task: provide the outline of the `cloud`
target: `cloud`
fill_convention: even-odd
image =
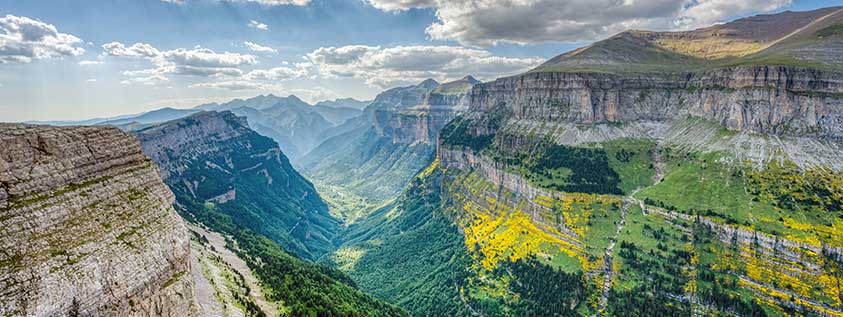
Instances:
[[[240,76],[244,73],[239,67],[247,65],[253,65],[257,63],[257,58],[252,55],[228,52],[216,52],[210,49],[198,47],[191,49],[180,48],[172,50],[163,51],[145,43],[136,43],[130,46],[117,42],[113,42],[102,45],[106,55],[116,57],[147,60],[155,67],[145,69],[126,71],[122,73],[126,76],[133,77],[126,83],[153,83],[157,81],[167,81],[170,74],[205,77],[218,76]]]
[[[279,90],[281,89],[279,85],[270,84],[258,82],[242,80],[231,80],[227,81],[223,81],[200,83],[195,84],[188,86],[191,88],[210,88],[232,90],[236,91],[241,90],[260,90],[264,91]]]
[[[153,58],[161,55],[161,51],[146,43],[136,43],[129,47],[127,47],[123,44],[119,42],[112,42],[101,45],[106,54],[110,56],[140,58]]]
[[[308,76],[312,67],[310,63],[297,63],[291,67],[287,66],[282,66],[266,69],[256,69],[244,74],[226,74],[226,76],[220,76],[218,81],[199,83],[188,86],[194,88],[209,88],[233,90],[235,91],[242,90],[280,91],[281,87],[278,82],[291,80]]]
[[[382,88],[402,84],[415,83],[430,77],[443,81],[456,79],[471,74],[482,79],[489,79],[525,71],[541,63],[544,59],[535,57],[529,58],[515,58],[495,56],[485,50],[454,46],[400,46],[385,48],[374,46],[353,45],[341,47],[323,47],[307,54],[307,58],[323,77],[348,77],[364,79],[367,84]]]
[[[97,79],[93,78],[89,78],[91,79],[86,79],[88,80],[84,81],[90,83],[97,82]]]
[[[278,53],[277,49],[275,49],[271,47],[263,46],[253,42],[246,41],[242,43],[246,46],[246,47],[252,51],[259,52]]]
[[[98,65],[103,64],[103,62],[98,60],[83,60],[78,62],[78,65],[85,66],[94,65]]]
[[[268,69],[257,69],[251,71],[244,76],[246,80],[252,80],[281,81],[304,77],[308,76],[312,65],[308,63],[298,63],[293,67],[281,66]]]
[[[59,32],[55,26],[30,18],[7,15],[0,19],[0,63],[30,63],[32,60],[82,55],[86,50],[76,45],[83,41],[74,35]]]
[[[452,40],[468,46],[486,46],[504,43],[529,44],[548,42],[575,42],[596,40],[627,29],[677,30],[703,27],[733,17],[752,13],[772,11],[789,5],[793,0],[577,0],[465,0],[461,1],[439,0],[367,0],[371,5],[384,11],[397,12],[417,8],[430,8],[436,11],[437,20],[425,30],[432,40]]]
[[[368,0],[367,2],[371,5],[378,9],[389,12],[395,12],[406,11],[413,8],[432,8],[436,7],[437,1],[433,0]]]
[[[792,0],[745,0],[741,1],[729,0],[700,0],[696,5],[686,8],[674,22],[677,29],[691,29],[709,26],[718,22],[723,22],[724,19],[735,16],[759,12],[768,12],[773,11],[791,4]]]
[[[246,25],[249,27],[261,30],[269,30],[268,25],[254,20],[252,20]]]
[[[181,48],[163,52],[165,59],[179,65],[200,68],[214,68],[235,67],[243,65],[252,65],[257,63],[256,57],[252,55],[226,52],[218,53],[206,48],[186,49]]]

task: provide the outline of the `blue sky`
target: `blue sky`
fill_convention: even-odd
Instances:
[[[279,95],[295,94],[310,101],[343,97],[369,99],[385,88],[414,83],[430,76],[443,82],[472,74],[484,81],[524,71],[553,56],[629,28],[664,30],[689,29],[763,12],[812,9],[826,6],[843,5],[843,1],[759,0],[523,0],[469,0],[461,1],[429,0],[89,0],[20,1],[0,0],[0,121],[85,119],[146,111],[165,106],[186,107],[206,102],[271,93]]]

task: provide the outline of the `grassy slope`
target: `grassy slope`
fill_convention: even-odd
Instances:
[[[727,166],[717,161],[721,155],[717,153],[702,155],[674,153],[665,155],[668,161],[668,172],[663,181],[638,193],[636,197],[674,208],[681,212],[692,214],[698,213],[720,222],[752,228],[770,234],[781,235],[800,241],[815,243],[824,242],[839,246],[843,233],[835,228],[837,223],[842,223],[839,211],[830,210],[826,207],[803,203],[793,203],[791,198],[779,199],[790,195],[777,195],[761,190],[760,184],[773,185],[783,180],[794,178],[800,172],[777,168],[775,164],[771,164],[767,169],[758,171]],[[808,186],[829,193],[839,192],[841,189],[832,185],[827,189],[820,187],[823,178],[815,178],[810,185],[787,185],[773,189],[778,193],[783,194],[804,192]],[[751,182],[752,177],[757,177],[759,181]],[[834,175],[821,172],[816,172],[820,175]]]
[[[686,36],[676,33],[667,33],[632,31],[624,32],[590,46],[555,57],[532,71],[537,72],[589,72],[622,74],[629,73],[670,73],[707,70],[726,67],[745,66],[791,66],[830,70],[843,70],[843,62],[838,55],[841,32],[837,31],[843,23],[843,12],[818,20],[822,16],[832,13],[836,9],[826,9],[815,13],[805,12],[803,22],[791,23],[785,15],[780,17],[784,23],[775,23],[775,18],[766,19],[773,22],[760,26],[740,20],[735,23],[712,27],[729,30],[732,26],[751,30],[715,32],[707,35],[705,29],[692,31]],[[790,29],[773,31],[775,38],[761,34],[749,34],[778,27],[785,27]],[[728,53],[714,53],[710,56],[704,53],[712,50]],[[729,39],[730,33],[737,33],[737,37]],[[827,51],[818,55],[809,51]],[[813,24],[807,24],[811,21],[819,21]]]

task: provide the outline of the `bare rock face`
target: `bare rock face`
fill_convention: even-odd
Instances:
[[[505,78],[475,86],[472,92],[470,108],[472,114],[486,113],[499,106],[508,107],[515,119],[530,119],[551,122],[567,122],[579,124],[588,124],[604,122],[623,123],[642,121],[670,121],[693,116],[715,121],[735,130],[781,135],[792,135],[843,138],[843,74],[795,67],[738,67],[695,73],[685,73],[666,75],[624,75],[592,73],[536,72]]]
[[[435,144],[440,130],[449,122],[460,113],[468,109],[472,86],[480,82],[470,76],[459,80],[442,84],[441,85],[430,79],[414,86],[391,89],[378,96],[373,103],[374,107],[370,110],[375,128],[381,135],[391,138],[394,143],[409,144],[418,143]]]
[[[219,152],[225,141],[240,137],[245,134],[252,133],[249,127],[245,117],[238,117],[230,112],[221,112],[225,115],[219,115],[215,112],[202,112],[183,119],[173,124],[163,124],[156,128],[143,130],[137,133],[144,153],[150,156],[161,168],[162,178],[166,180],[183,172],[188,168],[180,158],[198,159]],[[218,143],[211,145],[205,145],[208,139],[212,139]]]
[[[0,316],[196,316],[189,260],[189,241],[185,225],[172,207],[173,195],[163,183],[153,162],[143,154],[135,138],[112,127],[56,127],[15,124],[0,124]]]

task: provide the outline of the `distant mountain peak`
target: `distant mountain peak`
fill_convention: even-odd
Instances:
[[[468,75],[464,77],[460,80],[473,84],[477,84],[481,83],[481,82],[471,75]]]
[[[427,79],[418,84],[416,87],[430,89],[434,88],[438,86],[439,86],[439,82],[431,78]]]
[[[287,98],[293,101],[301,102],[303,103],[307,103],[305,102],[295,95],[294,94],[290,94]]]
[[[332,100],[325,100],[317,102],[315,106],[319,107],[342,108],[349,108],[361,110],[365,107],[372,102],[371,100],[363,101],[352,98],[339,98]]]

